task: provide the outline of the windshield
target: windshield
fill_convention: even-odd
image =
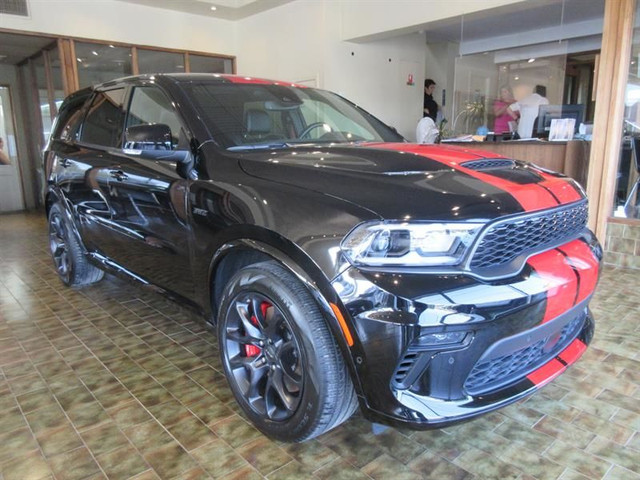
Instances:
[[[293,144],[312,143],[393,142],[400,142],[404,140],[399,134],[366,112],[337,95],[330,92],[308,88],[268,84],[203,83],[191,83],[182,86],[191,98],[198,113],[209,129],[214,140],[223,147],[232,150],[286,147]]]

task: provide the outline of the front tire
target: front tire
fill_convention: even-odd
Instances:
[[[232,277],[225,288],[219,309],[218,336],[223,366],[232,391],[241,408],[258,429],[268,436],[281,441],[300,442],[315,437],[337,426],[349,418],[357,407],[356,395],[346,366],[336,343],[315,300],[297,278],[276,262],[270,261],[244,267]]]
[[[102,279],[104,272],[89,263],[78,241],[72,232],[70,223],[60,203],[56,203],[51,206],[48,219],[49,229],[49,241],[52,258],[58,275],[64,284],[68,286],[80,286],[96,282]]]

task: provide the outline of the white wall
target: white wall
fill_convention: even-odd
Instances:
[[[0,14],[0,28],[101,40],[199,51],[231,55],[235,54],[235,40],[236,24],[230,21],[220,20],[163,9],[149,7],[112,0],[31,0],[30,5],[30,17],[24,17]]]
[[[364,41],[376,38],[387,38],[392,35],[396,35],[418,30],[420,26],[436,21],[471,13],[526,1],[526,0],[397,0],[390,1],[371,0],[348,0],[340,2],[344,20],[342,35],[343,39]]]
[[[237,63],[239,74],[265,77],[293,81],[316,79],[319,87],[334,91],[348,98],[393,127],[410,140],[415,140],[415,126],[421,117],[422,105],[422,87],[424,67],[424,36],[415,33],[368,43],[342,42],[343,15],[341,3],[329,0],[315,1],[300,0],[240,21],[238,26]],[[407,85],[407,76],[413,74],[414,86]]]

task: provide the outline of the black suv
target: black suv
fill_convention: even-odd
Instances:
[[[279,82],[227,75],[177,74],[125,78],[76,92],[63,102],[45,153],[46,201],[52,257],[62,282],[73,287],[101,280],[103,270],[140,282],[199,310],[217,332],[224,372],[241,409],[262,432],[281,441],[302,441],[318,435],[348,419],[358,407],[371,421],[415,428],[438,427],[470,418],[519,400],[557,376],[582,355],[593,334],[593,321],[587,306],[596,285],[602,253],[592,233],[586,228],[587,204],[582,188],[568,178],[519,161],[460,148],[406,143],[396,132],[360,108],[330,92]]]

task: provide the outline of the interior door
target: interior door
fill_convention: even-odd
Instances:
[[[18,154],[17,153],[16,142],[10,91],[8,86],[0,86],[0,212],[6,212],[24,210],[24,201]]]

